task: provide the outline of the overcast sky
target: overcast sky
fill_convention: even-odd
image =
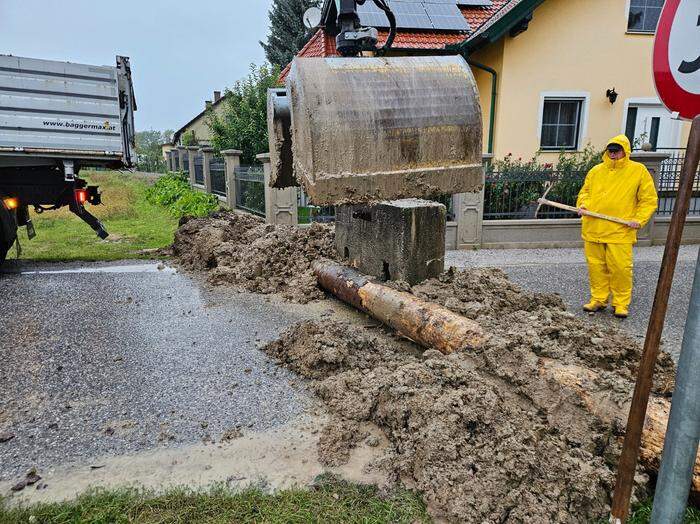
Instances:
[[[268,24],[267,14],[272,0],[169,0],[0,0],[0,54],[102,65],[113,65],[117,54],[129,56],[131,60],[138,110],[136,114],[136,129],[177,129],[203,109],[205,100],[212,99],[214,90],[222,90],[247,74],[250,62],[259,64],[264,61],[264,53],[258,42],[266,40]]]

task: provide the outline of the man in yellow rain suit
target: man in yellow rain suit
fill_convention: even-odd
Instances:
[[[630,159],[631,149],[627,136],[620,135],[613,138],[606,147],[602,163],[592,168],[587,175],[577,201],[577,207],[624,219],[630,222],[629,226],[586,216],[582,216],[582,237],[585,242],[584,248],[589,271],[591,298],[583,307],[584,311],[593,312],[606,309],[611,293],[615,316],[621,318],[628,317],[633,285],[633,246],[637,241],[637,231],[647,223],[657,209],[658,201],[653,179],[644,165]]]

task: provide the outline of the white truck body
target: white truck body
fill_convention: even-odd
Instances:
[[[67,207],[90,226],[102,240],[109,235],[101,222],[86,209],[86,204],[99,205],[102,199],[98,187],[89,185],[80,175],[82,170],[97,167],[119,169],[131,167],[135,158],[134,113],[136,106],[128,57],[116,56],[116,66],[94,66],[55,61],[0,55],[0,264],[16,240],[18,228],[26,226],[29,238],[35,236],[29,210],[32,206],[37,213]]]
[[[0,55],[0,164],[11,162],[10,157],[22,156],[71,158],[121,163],[124,167],[131,165],[134,155],[133,146],[134,134],[133,113],[135,106],[128,59],[117,57],[117,67],[87,65]]]

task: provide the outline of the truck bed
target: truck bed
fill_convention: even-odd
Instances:
[[[128,96],[120,101],[120,87],[130,95],[130,78],[120,79],[123,72],[117,67],[87,65],[0,55],[0,155],[17,154],[38,154],[44,156],[70,156],[111,158],[123,160],[130,158],[128,130],[124,130],[125,112],[132,109],[126,105],[132,102]]]

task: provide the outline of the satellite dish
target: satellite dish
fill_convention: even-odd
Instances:
[[[303,19],[304,25],[309,29],[313,29],[319,26],[321,22],[322,15],[321,10],[317,7],[311,7],[304,12]]]

